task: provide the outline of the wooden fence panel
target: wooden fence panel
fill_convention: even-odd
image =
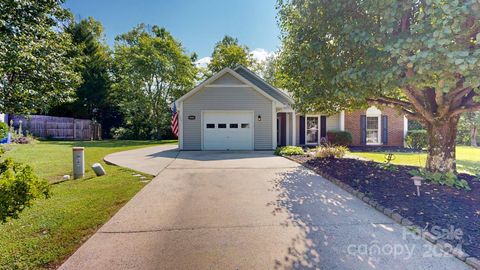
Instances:
[[[10,117],[13,122],[14,128],[18,130],[21,122],[22,132],[28,132],[36,137],[43,138],[61,139],[70,140],[101,140],[101,125],[90,120],[82,119],[77,119],[65,117],[58,117],[38,115],[32,115],[27,117],[14,115]]]

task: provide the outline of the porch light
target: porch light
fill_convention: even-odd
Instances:
[[[424,178],[419,176],[414,176],[410,178],[414,181],[414,185],[416,186],[417,190],[417,196],[420,196],[420,187]]]
[[[261,115],[258,115],[257,118],[258,121],[261,121],[262,120]]]

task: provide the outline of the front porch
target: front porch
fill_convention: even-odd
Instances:
[[[276,125],[276,136],[277,146],[285,146],[289,145],[300,146],[316,146],[326,139],[327,135],[327,131],[334,130],[344,130],[344,126],[343,122],[342,113],[329,116],[318,114],[308,114],[306,115],[298,114],[292,111],[288,111],[286,112],[277,112]]]

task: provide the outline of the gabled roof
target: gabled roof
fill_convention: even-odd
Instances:
[[[193,95],[200,90],[225,74],[228,73],[244,83],[250,86],[255,90],[267,98],[277,103],[277,106],[290,106],[293,104],[293,100],[284,93],[270,85],[251,71],[245,67],[240,65],[233,70],[229,68],[225,68],[220,71],[204,81],[198,85],[193,89],[175,101],[177,104],[182,101]]]
[[[293,104],[293,99],[284,92],[274,87],[268,83],[246,67],[242,65],[238,65],[234,70],[243,77],[276,99],[285,105],[289,105]]]

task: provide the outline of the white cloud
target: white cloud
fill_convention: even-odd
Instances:
[[[263,62],[269,57],[275,55],[275,52],[271,52],[266,50],[262,48],[257,48],[251,51],[250,52],[250,53],[254,59],[258,62]],[[212,58],[207,56],[199,59],[195,63],[197,67],[205,67],[210,63],[211,59]]]
[[[250,52],[255,60],[259,62],[264,62],[267,58],[272,56],[275,55],[275,52],[270,52],[262,48],[257,48]]]
[[[200,59],[195,62],[195,64],[197,67],[201,67],[202,68],[207,67],[207,66],[210,62],[211,61],[211,57],[204,57]]]

